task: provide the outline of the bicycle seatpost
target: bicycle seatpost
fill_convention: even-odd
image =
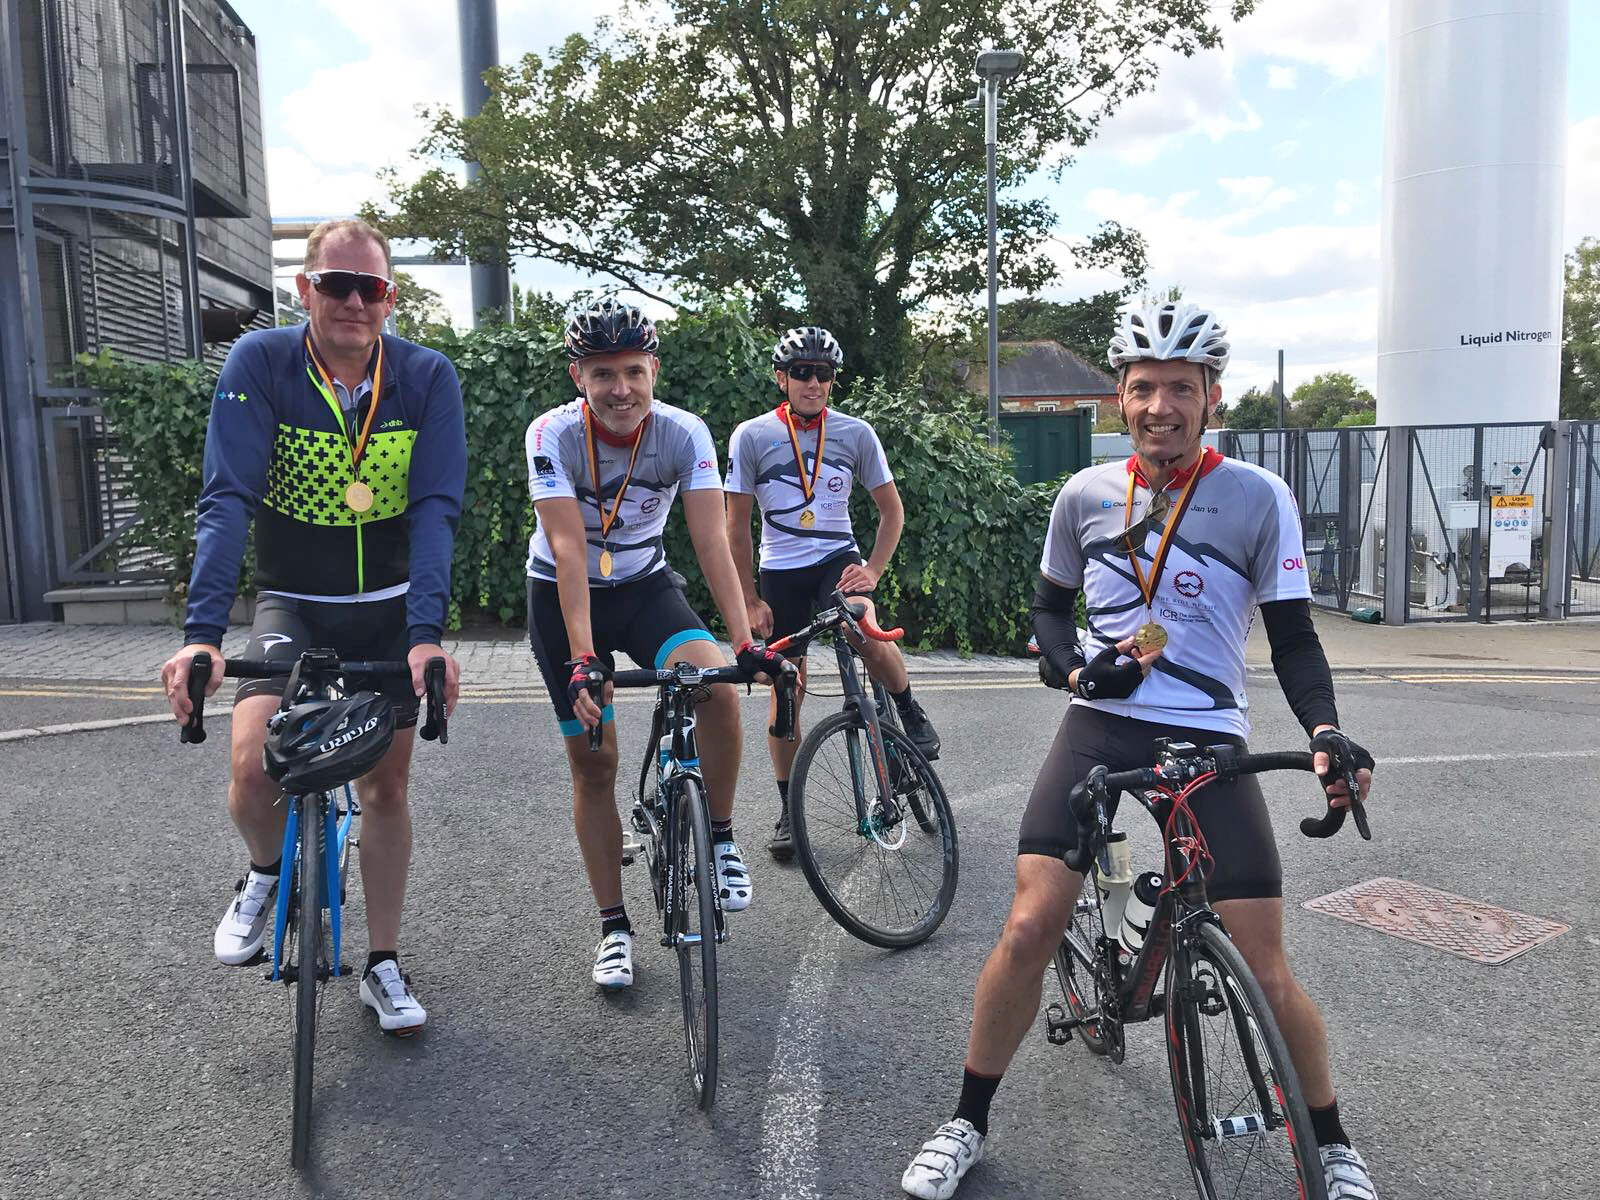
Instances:
[[[209,653],[202,652],[194,655],[190,665],[187,683],[188,696],[193,707],[190,717],[180,728],[180,744],[200,744],[206,740],[203,711],[206,689],[212,673],[213,663]]]

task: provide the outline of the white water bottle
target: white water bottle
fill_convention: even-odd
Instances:
[[[1109,873],[1103,872],[1099,863],[1095,864],[1094,879],[1099,897],[1103,927],[1112,936],[1116,936],[1122,920],[1125,906],[1132,887],[1131,857],[1126,832],[1112,831],[1106,836],[1106,855],[1110,868]]]
[[[1118,942],[1130,954],[1137,954],[1149,930],[1154,911],[1164,882],[1160,874],[1146,870],[1135,879],[1125,905],[1118,933]]]

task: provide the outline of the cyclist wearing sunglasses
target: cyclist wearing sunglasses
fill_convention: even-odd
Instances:
[[[1002,934],[980,973],[960,1095],[952,1119],[939,1127],[901,1176],[905,1192],[929,1200],[946,1200],[982,1153],[995,1089],[1038,1011],[1042,977],[1071,917],[1083,879],[1063,862],[1078,834],[1066,798],[1096,763],[1115,771],[1151,765],[1153,739],[1243,745],[1249,730],[1244,658],[1246,635],[1259,606],[1281,689],[1306,732],[1331,807],[1349,803],[1343,768],[1353,767],[1364,800],[1373,758],[1339,731],[1332,678],[1312,621],[1297,503],[1283,480],[1260,468],[1202,449],[1202,433],[1222,394],[1218,381],[1231,353],[1225,331],[1213,314],[1189,304],[1166,303],[1124,315],[1109,347],[1109,362],[1119,372],[1118,397],[1134,448],[1131,458],[1078,472],[1062,488],[1052,509],[1033,609],[1034,629],[1052,679],[1074,694],[1021,821],[1013,903]],[[1339,1121],[1322,1018],[1291,972],[1283,947],[1282,869],[1268,813],[1255,775],[1203,791],[1192,806],[1213,863],[1206,891],[1261,985],[1287,1041],[1319,1144],[1330,1200],[1375,1200],[1371,1177]],[[1087,646],[1080,645],[1074,610],[1081,591],[1088,621]]]
[[[664,557],[663,534],[673,499],[681,492],[684,515],[704,577],[735,645],[738,664],[756,675],[776,677],[783,660],[754,639],[725,535],[721,486],[711,434],[701,417],[653,399],[658,342],[655,326],[639,308],[607,296],[575,312],[564,335],[570,373],[580,397],[535,419],[527,430],[525,444],[536,523],[528,555],[528,625],[531,644],[555,708],[572,779],[575,829],[601,925],[591,977],[601,989],[625,988],[633,983],[632,932],[621,894],[622,832],[614,795],[618,758],[609,680],[618,649],[641,666],[661,668],[680,661],[706,667],[726,666],[719,646],[686,599]],[[731,686],[718,684],[696,709],[718,884],[723,910],[740,912],[751,902],[752,883],[733,833],[733,805],[741,748],[738,702]],[[589,730],[602,729],[599,748],[590,749]]]
[[[410,661],[412,683],[370,682],[391,700],[399,731],[382,762],[357,784],[362,805],[361,866],[371,950],[358,993],[389,1033],[415,1033],[427,1018],[399,969],[397,950],[411,847],[407,784],[425,662],[436,655],[447,660],[447,703],[454,704],[459,668],[440,647],[447,609],[453,538],[462,503],[466,464],[462,398],[453,365],[436,352],[381,332],[395,301],[387,241],[363,221],[325,221],[311,233],[297,287],[309,318],[307,325],[248,332],[231,349],[219,377],[206,438],[202,492],[197,503],[195,559],[188,594],[184,648],[163,666],[162,677],[175,717],[188,717],[187,666],[198,650],[218,660],[250,524],[254,520],[256,609],[245,656],[287,664],[279,679],[246,681],[238,690],[233,711],[229,810],[250,854],[250,866],[214,935],[214,953],[227,965],[251,962],[261,951],[278,889],[284,808],[261,763],[267,723],[283,692],[290,666],[306,648],[330,648],[346,659]]]
[[[727,491],[728,536],[757,635],[770,639],[787,636],[801,629],[838,589],[858,597],[872,591],[892,557],[904,525],[903,507],[879,438],[869,423],[827,406],[835,378],[844,361],[843,350],[828,329],[808,326],[789,330],[777,341],[772,358],[773,375],[784,400],[775,410],[739,424],[730,439]],[[868,640],[858,647],[871,675],[893,694],[907,734],[930,759],[938,757],[940,738],[912,694],[904,661],[896,644]],[[780,797],[780,813],[768,849],[775,859],[788,860],[793,852],[786,788],[799,742],[769,737],[769,751]],[[880,515],[871,557],[863,563],[849,514],[849,496],[856,481],[866,487]],[[760,593],[752,583],[751,517],[756,502],[761,508]],[[804,690],[806,661],[798,657],[799,683],[795,693],[796,715]]]

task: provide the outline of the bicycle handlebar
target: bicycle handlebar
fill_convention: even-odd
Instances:
[[[706,668],[687,663],[678,663],[669,669],[642,669],[614,672],[611,680],[615,689],[671,686],[686,687],[719,684],[751,684],[755,681],[743,668],[736,666]],[[790,741],[795,738],[795,704],[794,693],[798,678],[798,670],[792,662],[785,662],[779,678],[772,683],[778,694],[777,719],[769,728],[769,734]],[[590,731],[590,749],[597,749],[599,725]]]
[[[790,653],[796,648],[802,648],[820,634],[841,625],[860,637],[883,642],[897,641],[905,636],[901,626],[885,631],[866,615],[866,606],[860,602],[851,600],[836,589],[831,596],[832,606],[818,613],[810,624],[796,633],[769,644],[769,649],[779,653]]]
[[[411,664],[398,660],[340,660],[323,651],[306,651],[294,664],[248,659],[223,659],[223,677],[254,679],[270,679],[289,674],[292,680],[298,678],[303,670],[318,676],[358,675],[410,679]],[[191,659],[187,689],[192,708],[190,718],[179,728],[180,743],[199,744],[205,742],[204,709],[206,687],[215,669],[211,654],[200,652]],[[442,657],[433,657],[425,664],[424,673],[427,719],[420,732],[424,739],[448,744],[448,716],[444,700],[445,662]]]

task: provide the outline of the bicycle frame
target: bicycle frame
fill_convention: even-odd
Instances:
[[[303,871],[306,866],[301,857],[300,824],[304,812],[315,810],[324,823],[323,858],[325,908],[329,912],[330,946],[330,975],[341,975],[341,928],[342,890],[339,867],[347,844],[354,817],[359,811],[351,786],[347,784],[343,788],[346,805],[343,815],[336,818],[331,793],[284,797],[288,804],[280,862],[296,864]],[[290,887],[280,887],[276,899],[271,972],[268,977],[273,982],[282,981],[281,955],[286,934]]]

